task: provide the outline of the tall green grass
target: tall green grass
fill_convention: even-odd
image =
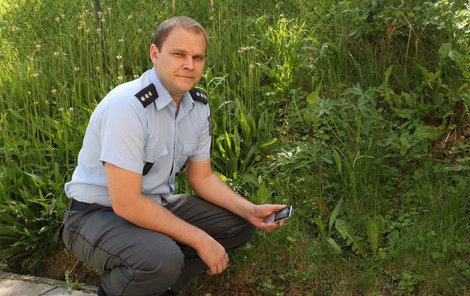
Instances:
[[[229,184],[255,202],[294,203],[295,216],[284,228],[272,234],[258,233],[250,244],[232,256],[231,268],[222,276],[200,278],[184,291],[189,295],[213,294],[260,295],[341,295],[348,294],[395,295],[464,294],[470,290],[469,200],[470,136],[469,5],[464,1],[274,1],[164,1],[157,4],[146,1],[82,1],[62,2],[32,1],[0,3],[0,158],[0,257],[15,271],[47,273],[45,262],[53,260],[64,248],[56,235],[66,203],[62,187],[72,173],[90,113],[105,94],[116,85],[132,79],[151,66],[147,54],[152,35],[158,24],[168,16],[185,14],[199,20],[207,29],[210,41],[207,64],[200,86],[209,93],[213,125],[213,169]],[[182,178],[178,182],[180,190],[190,190]],[[65,266],[63,274],[69,274],[75,267]]]

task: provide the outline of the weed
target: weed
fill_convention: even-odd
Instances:
[[[170,15],[188,15],[200,21],[206,28],[210,38],[207,65],[201,84],[210,97],[213,128],[213,168],[223,180],[256,203],[273,202],[294,204],[295,215],[285,228],[271,235],[257,234],[251,244],[234,255],[229,272],[219,277],[204,277],[188,289],[188,296],[203,292],[215,295],[236,291],[237,295],[249,295],[254,292],[264,295],[399,294],[461,294],[470,289],[468,231],[469,206],[468,202],[470,162],[469,121],[470,94],[468,4],[464,1],[314,1],[292,0],[274,3],[267,1],[163,1],[158,4],[138,0],[136,5],[121,1],[100,0],[99,7],[88,1],[3,1],[0,5],[0,153],[0,258],[17,271],[36,272],[45,260],[58,260],[54,255],[64,248],[56,235],[66,203],[62,187],[71,175],[91,111],[106,93],[117,84],[133,79],[151,66],[146,53],[156,24]],[[82,279],[75,268],[67,267],[64,271],[70,288]],[[178,189],[189,192],[190,188],[183,179],[178,179]]]

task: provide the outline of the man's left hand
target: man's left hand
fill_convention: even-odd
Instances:
[[[255,205],[252,214],[250,218],[249,216],[249,221],[258,228],[268,232],[271,232],[280,227],[284,225],[284,221],[276,222],[270,222],[268,223],[264,220],[268,219],[266,218],[276,211],[286,208],[286,205],[263,204],[264,205]]]

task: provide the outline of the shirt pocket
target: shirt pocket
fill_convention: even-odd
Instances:
[[[164,157],[164,156],[168,155],[168,150],[165,144],[161,143],[162,144],[152,145],[144,149],[144,165],[142,175],[147,175],[148,173],[159,159]]]

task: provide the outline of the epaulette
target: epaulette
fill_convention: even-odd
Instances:
[[[151,83],[136,94],[135,95],[145,108],[146,107],[153,102],[158,98],[158,94],[155,85]]]
[[[200,102],[204,104],[206,104],[208,103],[207,96],[205,92],[197,88],[192,88],[189,92],[194,101],[196,101]]]

